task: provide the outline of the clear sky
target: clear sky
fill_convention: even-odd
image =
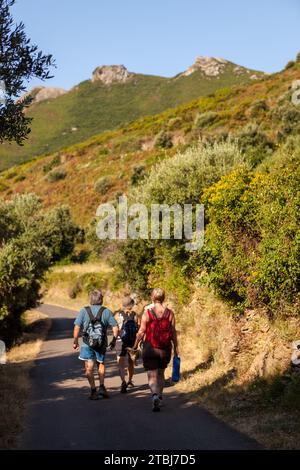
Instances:
[[[12,12],[16,20],[25,22],[28,35],[43,51],[54,55],[57,65],[53,79],[46,82],[47,86],[59,86],[67,89],[90,77],[93,70],[97,65],[124,64],[130,71],[165,76],[172,76],[184,70],[193,63],[197,55],[222,57],[250,68],[271,72],[281,70],[289,59],[293,59],[300,48],[300,0],[45,0],[17,0]],[[36,80],[29,85],[37,85]]]

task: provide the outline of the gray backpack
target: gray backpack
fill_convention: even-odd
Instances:
[[[83,337],[82,335],[83,342],[96,351],[102,352],[106,345],[106,328],[102,321],[102,315],[106,307],[101,306],[95,318],[90,307],[88,305],[85,309],[89,317],[90,321],[87,329],[83,333]]]

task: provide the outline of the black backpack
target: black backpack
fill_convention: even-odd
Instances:
[[[101,307],[95,318],[90,307],[88,305],[85,309],[89,317],[90,322],[86,330],[84,331],[82,336],[83,342],[96,351],[102,352],[106,345],[106,339],[107,337],[106,332],[106,328],[102,321],[102,315],[106,307]]]
[[[134,344],[136,337],[138,328],[135,320],[131,318],[127,319],[129,320],[124,320],[123,323],[120,334],[120,338],[122,339],[123,343],[129,344]]]

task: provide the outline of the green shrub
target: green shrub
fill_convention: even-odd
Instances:
[[[134,167],[133,172],[131,178],[131,185],[134,185],[132,186],[139,184],[143,179],[145,176],[145,167],[144,165],[141,165]]]
[[[269,108],[265,100],[258,100],[251,106],[250,115],[253,119],[254,118],[258,117],[261,113],[265,113]]]
[[[178,117],[171,118],[168,122],[168,126],[169,130],[175,130],[180,129],[183,123],[183,119],[182,118],[178,116]]]
[[[60,155],[56,155],[49,161],[51,162],[46,163],[43,167],[43,172],[46,173],[50,172],[52,169],[60,165],[61,161]]]
[[[71,219],[68,209],[64,207],[47,211],[43,210],[41,203],[35,195],[31,194],[15,196],[11,201],[0,201],[0,303],[1,307],[0,320],[0,335],[9,345],[18,333],[20,324],[20,316],[23,311],[34,306],[39,297],[40,281],[50,264],[60,257],[65,256],[73,250],[77,229]]]
[[[172,139],[170,134],[164,131],[162,131],[156,136],[155,140],[155,144],[154,144],[156,148],[170,148],[173,146]]]
[[[21,182],[25,180],[26,178],[26,176],[22,174],[21,174],[17,176],[16,176],[14,180],[14,182]]]
[[[103,176],[97,180],[94,186],[95,191],[100,194],[103,195],[112,187],[112,182],[111,177],[105,176]]]
[[[51,183],[59,181],[65,179],[67,175],[66,171],[63,169],[59,169],[61,170],[54,170],[47,174],[49,175],[46,176],[46,180]]]
[[[300,170],[298,158],[286,155],[284,162],[265,174],[238,170],[222,178],[216,184],[205,191],[206,213],[207,219],[205,247],[199,255],[199,264],[205,267],[207,275],[206,280],[225,298],[244,307],[266,306],[274,317],[297,313],[299,300],[300,266],[300,243],[299,204]]]
[[[0,192],[3,192],[7,190],[8,188],[8,186],[4,183],[0,181]]]
[[[239,131],[236,135],[238,145],[241,150],[245,156],[250,165],[254,167],[260,163],[269,155],[273,152],[274,147],[274,143],[269,139],[265,133],[261,131],[258,125],[253,123],[247,125]]]
[[[133,201],[143,203],[150,207],[151,203],[183,204],[199,202],[204,188],[217,181],[222,175],[230,172],[234,166],[243,163],[243,158],[236,144],[230,141],[211,144],[200,144],[189,148],[185,151],[179,152],[174,156],[163,161],[152,168],[148,176],[141,185],[132,189],[129,196]]]
[[[291,68],[295,65],[295,61],[291,60],[286,64],[285,69],[286,70]]]
[[[300,63],[300,52],[298,52],[296,56],[296,63]]]
[[[218,113],[211,111],[197,115],[195,122],[195,128],[204,128],[209,126],[215,122],[218,116]]]

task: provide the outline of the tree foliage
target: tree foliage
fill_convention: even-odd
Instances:
[[[22,143],[30,131],[30,126],[31,119],[24,114],[25,108],[31,103],[31,98],[28,96],[20,100],[16,100],[26,89],[26,82],[33,77],[43,80],[51,78],[49,68],[55,64],[51,55],[45,55],[38,50],[38,46],[31,43],[25,32],[25,27],[23,23],[15,24],[11,11],[11,7],[15,4],[15,0],[0,0],[0,82],[5,91],[5,102],[0,103],[0,143],[5,141]]]

